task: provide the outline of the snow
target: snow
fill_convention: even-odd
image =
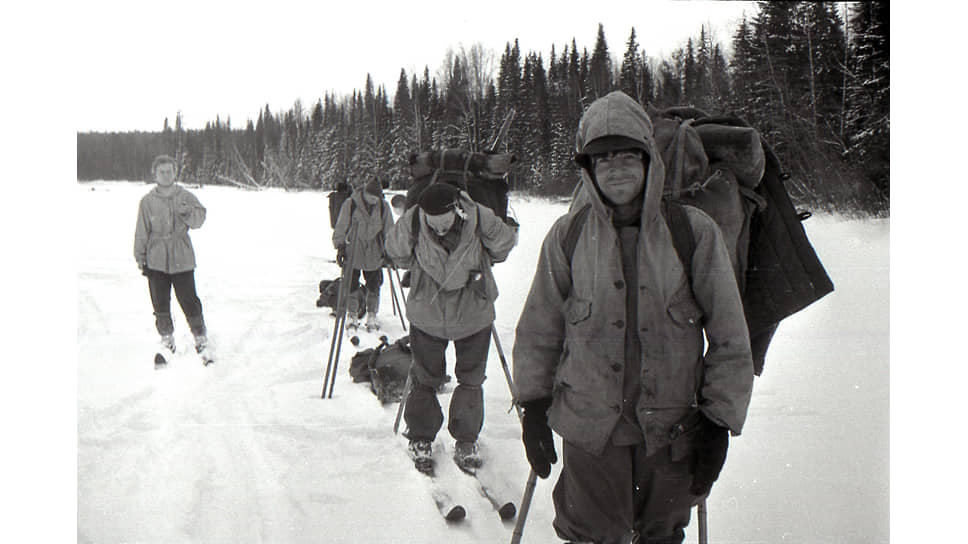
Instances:
[[[94,182],[76,185],[77,325],[77,542],[507,542],[513,531],[446,461],[442,467],[469,514],[464,524],[449,527],[435,511],[427,479],[411,468],[403,438],[392,433],[397,404],[381,406],[365,384],[351,383],[348,358],[358,350],[344,341],[332,399],[319,398],[334,327],[328,309],[315,308],[318,280],[337,277],[325,193],[270,190],[255,192],[212,186],[191,189],[209,210],[205,226],[192,232],[197,258],[196,282],[218,363],[204,369],[191,349],[191,334],[173,299],[178,354],[166,370],[154,371],[151,361],[157,338],[145,281],[131,256],[137,202],[150,184]],[[732,439],[726,467],[708,502],[710,541],[720,543],[876,543],[889,541],[889,220],[849,221],[817,214],[804,224],[837,290],[783,323],[772,343],[763,377],[757,379],[744,435]],[[565,210],[565,203],[517,196],[511,204],[522,225],[519,244],[507,261],[494,267],[500,290],[496,326],[506,355],[510,357],[516,322],[528,290],[540,242],[552,221]],[[529,471],[501,362],[492,344],[485,387],[486,419],[480,442],[487,464],[519,506]],[[522,542],[555,542],[551,493],[560,463],[549,479],[538,481]],[[391,341],[405,334],[383,287],[381,321]],[[444,429],[434,445],[449,449],[454,445]],[[375,335],[362,335],[361,349],[377,344]],[[685,542],[696,540],[695,516]]]

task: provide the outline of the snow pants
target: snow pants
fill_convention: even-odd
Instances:
[[[676,461],[671,460],[672,447],[668,446],[646,458],[645,443],[629,446],[608,445],[602,456],[593,455],[565,441],[562,450],[562,470],[553,492],[556,515],[553,525],[559,537],[566,540],[609,544],[630,543],[637,534],[639,544],[680,544],[685,537],[684,528],[688,525],[693,504],[701,498],[690,494],[692,453]]]
[[[207,334],[202,313],[202,305],[196,290],[193,270],[172,274],[146,268],[145,274],[148,280],[149,292],[155,317],[155,323],[158,333],[163,336],[172,334],[174,329],[170,311],[171,291],[174,287],[176,298],[185,316],[193,335],[197,336]]]
[[[365,281],[366,291],[365,310],[367,314],[375,316],[378,312],[379,308],[379,302],[380,288],[383,282],[383,271],[381,267],[377,269],[369,271],[357,269],[352,270],[350,278],[350,291],[351,295],[348,300],[347,310],[350,315],[358,315],[359,305],[358,297],[354,295],[360,290],[360,280],[361,272]]]
[[[443,381],[446,367],[445,352],[448,340],[430,335],[411,325],[410,342],[413,359],[411,374],[412,387],[405,406],[404,417],[412,440],[434,440],[443,423],[442,410],[437,398],[437,389]],[[449,408],[448,431],[457,441],[475,442],[483,426],[484,412],[482,385],[484,380],[491,333],[490,326],[465,338],[454,340],[456,356],[455,373],[458,384],[453,392]]]

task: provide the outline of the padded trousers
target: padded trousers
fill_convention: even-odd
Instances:
[[[415,440],[433,440],[443,424],[443,413],[437,397],[437,388],[443,383],[446,367],[445,350],[449,340],[430,335],[411,325],[410,342],[413,358],[411,374],[412,387],[405,406],[404,418],[409,431],[409,438]],[[483,426],[484,412],[482,384],[485,379],[486,363],[489,349],[491,326],[464,338],[454,341],[456,356],[455,371],[457,385],[452,395],[449,407],[448,430],[452,437],[460,441],[475,442]]]

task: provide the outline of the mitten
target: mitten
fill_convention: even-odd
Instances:
[[[703,496],[709,493],[712,485],[718,477],[726,460],[729,436],[729,430],[718,425],[702,414],[698,434],[693,466],[693,481],[690,489],[691,493],[697,496]]]
[[[521,403],[523,409],[522,426],[522,439],[524,443],[528,461],[535,473],[542,478],[546,478],[550,475],[551,465],[557,462],[557,458],[552,431],[547,422],[547,412],[552,402],[550,396]]]
[[[343,267],[345,259],[346,253],[346,244],[345,243],[337,245],[337,249],[336,262],[341,267]]]

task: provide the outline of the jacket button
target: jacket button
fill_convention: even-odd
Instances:
[[[624,326],[625,325],[623,320],[618,320],[614,322],[614,325],[618,328],[623,328]]]
[[[622,367],[620,364],[616,363],[615,362],[612,366],[611,364],[611,368],[614,372],[618,372],[621,371]]]
[[[625,285],[623,281],[621,280],[619,280],[615,282],[614,285],[616,289],[622,289],[624,286]]]

